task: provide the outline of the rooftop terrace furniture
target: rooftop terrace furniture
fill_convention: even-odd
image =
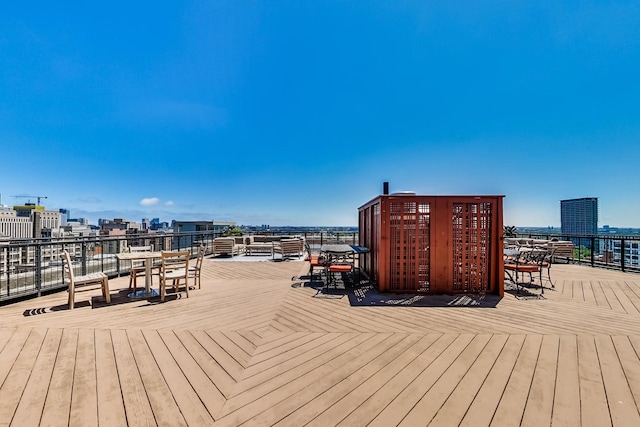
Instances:
[[[547,251],[542,249],[536,249],[522,248],[520,249],[513,249],[505,250],[504,265],[504,270],[510,281],[516,285],[517,292],[519,293],[521,287],[533,285],[533,275],[541,272],[539,264],[537,261],[538,254]],[[522,282],[521,277],[528,273],[529,278],[529,282]],[[543,289],[541,284],[541,291],[543,294]]]
[[[237,244],[236,238],[232,237],[222,237],[214,239],[213,244],[213,255],[229,255],[233,256],[235,255],[239,255],[245,251],[245,244],[241,242]]]
[[[106,302],[110,304],[111,300],[109,290],[108,278],[104,273],[100,272],[76,276],[74,273],[73,265],[69,253],[64,250],[62,256],[63,258],[64,272],[68,286],[68,303],[69,309],[73,309],[75,304],[75,293],[77,287],[86,287],[90,285],[100,285],[103,296]],[[89,291],[89,288],[84,289]]]
[[[190,250],[186,250],[184,251],[162,251],[162,261],[160,273],[160,298],[162,302],[164,302],[168,281],[171,281],[174,292],[178,292],[181,282],[183,282],[187,299],[189,296],[189,284],[188,286],[189,270]]]
[[[284,259],[292,256],[299,257],[303,255],[304,249],[304,240],[300,238],[294,238],[290,239],[283,239],[278,243],[274,244],[273,249],[273,259],[276,260],[275,255],[279,254],[281,255],[280,259]]]
[[[198,289],[202,288],[201,287],[201,273],[204,256],[206,252],[206,245],[202,244],[198,250],[198,254],[196,260],[195,265],[190,265],[188,269],[189,277],[194,279],[193,283],[194,289],[197,284]]]
[[[552,257],[551,262],[556,262],[560,259],[564,259],[568,263],[573,259],[575,246],[573,242],[569,241],[548,241],[548,247],[556,249],[555,250]]]
[[[504,238],[504,247],[512,246],[537,247],[554,248],[555,250],[551,259],[551,262],[556,263],[561,259],[565,260],[566,262],[570,262],[573,258],[573,253],[575,246],[573,242],[569,241],[560,241],[553,239],[549,240],[545,239],[517,238]]]
[[[129,280],[129,289],[133,288],[134,294],[137,290],[137,280],[138,276],[145,276],[145,261],[131,261],[131,264]],[[153,252],[153,244],[148,246],[129,246],[127,249],[128,252]],[[148,262],[152,262],[150,259]]]
[[[246,255],[252,255],[256,253],[261,254],[268,254],[273,255],[273,248],[276,241],[262,241],[262,238],[257,241],[254,239],[261,236],[249,236],[245,238],[245,251]]]
[[[321,272],[323,272],[327,264],[327,260],[323,255],[318,252],[312,252],[310,245],[306,242],[304,245],[307,254],[305,259],[310,262],[309,275],[309,280],[313,281],[313,274],[315,269],[320,269]]]

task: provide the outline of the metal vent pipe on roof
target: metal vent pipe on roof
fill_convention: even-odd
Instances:
[[[383,182],[383,195],[388,195],[389,193],[389,182]]]

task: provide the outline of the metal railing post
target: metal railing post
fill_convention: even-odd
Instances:
[[[35,247],[35,282],[36,286],[37,296],[41,296],[42,280],[42,243],[38,242]]]
[[[87,248],[86,241],[83,240],[81,246],[81,256],[82,260],[81,265],[82,271],[81,275],[86,275],[87,273]]]
[[[10,255],[11,251],[10,250],[10,246],[6,246],[5,250],[6,252],[6,258],[5,256],[6,262],[6,282],[7,289],[6,291],[8,297],[10,293],[11,282],[10,267]]]
[[[621,253],[620,257],[621,267],[621,271],[624,272],[625,270],[625,240],[623,237],[621,240]]]

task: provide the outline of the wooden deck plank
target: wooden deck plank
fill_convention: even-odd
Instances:
[[[14,335],[17,339],[12,342],[14,349],[11,353],[15,354],[17,357],[13,360],[12,365],[1,386],[0,391],[0,419],[12,419],[19,405],[21,397],[29,379],[30,374],[33,369],[46,336],[46,330],[31,330],[24,342],[19,336]]]
[[[492,309],[429,307],[352,307],[347,296],[329,299],[316,298],[314,289],[297,286],[291,276],[305,269],[306,263],[207,262],[203,270],[203,288],[161,304],[139,300],[119,300],[118,304],[104,305],[97,290],[87,292],[72,312],[66,308],[66,292],[0,306],[0,315],[11,328],[0,328],[0,399],[0,425],[67,425],[77,423],[96,425],[193,425],[204,424],[233,425],[243,422],[253,425],[380,425],[434,421],[432,425],[623,425],[640,422],[640,282],[637,275],[565,264],[552,267],[557,289],[546,289],[543,299],[518,299],[509,293]],[[114,296],[128,286],[127,276],[109,279]]]
[[[279,422],[283,422],[285,416],[291,416],[293,412],[299,412],[284,424],[293,425],[302,425],[315,415],[313,408],[329,406],[345,396],[352,390],[396,357],[400,353],[418,340],[418,336],[399,333],[390,336],[366,352],[348,361],[341,369],[327,370],[326,373],[308,386],[295,393],[295,398],[282,400],[249,420],[248,424],[254,424],[273,425]],[[311,409],[311,414],[297,411],[303,407]]]
[[[54,367],[56,357],[62,334],[62,329],[54,329],[45,331],[46,335],[43,343],[29,377],[12,420],[12,425],[21,425],[25,426],[34,425],[39,425]]]
[[[73,379],[76,362],[78,335],[78,329],[65,329],[62,334],[60,344],[57,352],[55,364],[51,378],[46,399],[43,410],[40,425],[49,427],[58,426],[67,426],[69,423],[69,417],[71,405]]]
[[[152,426],[157,425],[155,417],[150,404],[146,389],[139,372],[134,355],[131,348],[126,330],[113,330],[111,333],[117,367],[119,381],[128,425],[133,426]]]
[[[640,340],[636,339],[639,337],[616,336],[612,337],[627,383],[632,391],[636,406],[640,412],[640,344]],[[634,344],[632,344],[632,340],[637,342],[634,349]]]
[[[640,416],[633,395],[626,378],[616,349],[610,336],[602,336],[600,335],[595,337],[595,341],[603,382],[605,389],[612,426],[640,426]]]
[[[523,426],[534,426],[551,425],[558,359],[559,337],[554,335],[544,335],[542,341],[534,374],[521,424]]]
[[[213,409],[221,402],[208,401],[209,389],[216,389],[206,379],[201,370],[193,364],[193,359],[184,350],[182,345],[172,332],[152,331],[144,330],[143,334],[146,342],[160,370],[173,399],[176,403],[181,416],[186,424],[192,426],[208,426],[213,425],[213,418],[206,406]],[[197,390],[203,394],[199,397]]]
[[[176,336],[197,365],[199,366],[203,373],[211,382],[214,387],[207,390],[208,395],[206,399],[211,401],[208,405],[212,414],[219,410],[226,400],[231,394],[236,383],[233,379],[213,357],[200,344],[189,331],[175,331]]]
[[[472,427],[489,426],[502,396],[512,371],[522,349],[525,339],[525,335],[509,335],[505,344],[481,387],[460,423],[460,427]]]
[[[371,426],[377,426],[398,425],[415,406],[420,400],[449,368],[454,361],[460,356],[473,341],[475,337],[474,335],[459,335],[443,352],[439,354],[436,360],[430,364],[421,373],[416,371],[412,373],[414,376],[411,382],[385,407],[380,412],[370,423]]]
[[[29,337],[31,330],[27,329],[20,329],[16,330],[10,330],[8,334],[3,334],[5,337],[6,343],[0,354],[0,394],[4,393],[4,384],[15,362]],[[0,419],[2,419],[10,414],[4,414],[0,411]]]
[[[299,332],[295,334],[291,334],[286,342],[278,341],[281,345],[275,348],[269,346],[269,351],[262,352],[254,356],[242,375],[244,380],[269,368],[279,365],[295,358],[300,360],[299,356],[320,345],[326,340],[331,339],[332,335],[315,332]]]
[[[287,354],[279,358],[274,358],[263,363],[253,365],[247,368],[241,382],[237,384],[235,394],[239,394],[265,383],[280,375],[284,372],[293,378],[297,375],[301,375],[314,369],[317,365],[331,360],[333,356],[333,352],[343,347],[347,341],[354,338],[354,334],[334,333],[322,334],[312,341],[308,342],[304,342],[298,347]],[[362,339],[366,339],[365,335]]]
[[[453,361],[449,367],[430,389],[422,395],[414,407],[408,412],[399,425],[402,426],[413,426],[426,421],[432,420],[441,409],[455,389],[461,386],[461,382],[480,358],[479,364],[483,366],[483,361],[481,355],[491,341],[492,335],[476,335],[462,353]],[[502,339],[497,338],[498,345],[503,346]],[[454,422],[459,423],[461,416]]]
[[[542,336],[538,335],[528,335],[526,338],[510,377],[501,399],[497,407],[490,426],[511,426],[520,425],[527,404],[527,400],[533,377],[542,341]]]
[[[633,302],[627,293],[627,285],[623,282],[619,282],[607,282],[610,288],[614,294],[621,308],[621,311],[627,314],[631,315],[636,316],[640,314],[637,309]]]
[[[628,302],[625,306],[630,314],[632,314],[640,316],[640,288],[637,282],[631,281],[623,281],[619,282],[623,292]]]
[[[420,334],[419,340],[393,360],[388,363],[377,372],[350,392],[344,397],[329,406],[307,405],[283,420],[281,424],[286,425],[293,421],[298,421],[301,415],[308,426],[318,426],[335,425],[360,408],[397,376],[401,371],[409,366],[417,367],[419,359],[441,336],[434,334],[425,336]],[[364,418],[356,416],[359,422],[365,422]]]
[[[309,386],[317,383],[339,366],[345,368],[337,370],[343,375],[351,371],[352,367],[360,361],[359,357],[373,350],[377,344],[390,337],[391,334],[358,334],[348,341],[334,348],[330,359],[311,367],[301,365],[284,372],[270,381],[256,386],[244,393],[239,394],[228,400],[220,415],[224,415],[220,425],[234,425],[245,422],[260,414],[269,408],[292,396]]]
[[[111,425],[126,425],[127,421],[123,403],[120,383],[118,378],[117,363],[114,352],[110,330],[95,330],[95,348],[96,358],[95,362],[97,375],[98,425],[106,426]]]
[[[459,425],[462,421],[473,402],[494,366],[496,361],[503,350],[508,339],[507,335],[493,335],[485,347],[470,367],[453,391],[446,399],[431,421],[432,425]],[[424,415],[426,421],[428,414],[420,414],[416,411],[416,415]]]
[[[233,357],[213,338],[218,336],[216,335],[211,335],[204,331],[192,331],[192,335],[195,339],[222,368],[234,381],[238,381],[244,372],[244,367],[237,359]]]
[[[76,426],[89,426],[98,425],[97,383],[95,357],[95,339],[94,330],[90,329],[79,329],[76,360],[76,365],[73,377],[70,417],[69,424]]]
[[[606,307],[612,309],[602,287],[602,284],[598,281],[590,282],[590,289],[592,290],[597,305],[602,307]]]
[[[592,336],[578,336],[578,354],[580,386],[581,412],[581,424],[587,426],[606,426],[611,425],[611,419],[604,385],[594,337]]]
[[[251,357],[251,354],[247,353],[242,346],[237,344],[232,338],[241,338],[241,336],[235,335],[228,335],[223,332],[217,331],[207,331],[208,335],[225,350],[226,353],[235,360],[238,365],[242,368],[246,367]]]
[[[152,352],[147,343],[141,330],[134,330],[127,333],[132,352],[151,406],[155,418],[165,424],[173,426],[186,426],[187,424],[173,395]]]
[[[604,281],[598,281],[601,287],[603,293],[608,303],[612,310],[624,313],[628,313],[620,301],[619,297],[614,289],[620,289],[618,284],[616,282]]]
[[[559,337],[559,342],[557,368],[552,419],[552,425],[569,427],[574,426],[579,423],[580,417],[580,385],[578,363],[578,352],[577,337],[573,335],[564,335]]]

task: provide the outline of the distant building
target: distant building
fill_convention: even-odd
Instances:
[[[206,231],[211,231],[220,234],[229,228],[232,228],[236,226],[236,222],[214,221],[180,221],[174,220],[172,224],[173,232],[182,233]]]
[[[36,206],[32,204],[28,204],[23,206],[14,206],[14,210],[6,208],[0,209],[0,235],[17,239],[24,239],[50,237],[60,228],[60,213],[56,211],[48,211],[42,206]]]
[[[586,236],[597,235],[598,231],[598,199],[594,197],[589,198],[569,199],[560,201],[561,213],[561,233],[565,235],[571,235]],[[589,239],[580,239],[571,237],[574,244],[584,246],[590,249],[598,249],[596,248],[591,248],[591,243]]]
[[[108,231],[113,230],[133,230],[140,231],[142,228],[141,224],[132,221],[128,221],[123,218],[115,218],[112,220],[102,219],[101,218],[99,222],[100,226],[100,230],[104,230]]]
[[[640,266],[640,242],[627,240],[623,242],[620,240],[607,240],[603,242],[605,247],[603,252],[610,260],[610,262],[620,263],[622,258],[624,257],[625,266],[629,266],[636,267]]]
[[[23,239],[28,239],[33,237],[33,224],[30,217],[18,217],[17,212],[12,209],[2,209],[0,212],[0,235],[2,235],[10,238]]]
[[[68,209],[61,208],[60,210],[59,208],[60,218],[60,225],[63,226],[67,225],[67,222],[70,217],[70,210]]]
[[[33,232],[33,237],[52,237],[52,234],[60,228],[60,213],[56,211],[43,211],[35,210],[32,212]]]

